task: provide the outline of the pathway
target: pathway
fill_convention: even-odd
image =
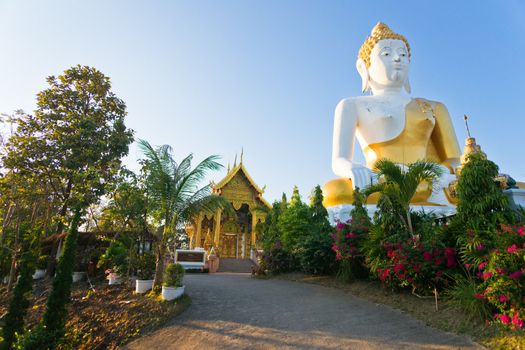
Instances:
[[[192,304],[187,311],[159,330],[127,345],[125,349],[268,349],[422,349],[477,349],[482,348],[464,337],[435,330],[401,312],[354,297],[340,290],[317,285],[281,280],[266,280],[256,279],[247,274],[222,274],[213,275],[199,274],[190,274],[185,277],[186,289],[192,299]]]

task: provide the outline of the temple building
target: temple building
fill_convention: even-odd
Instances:
[[[260,224],[264,222],[267,213],[271,206],[263,197],[264,190],[256,184],[247,171],[242,161],[242,154],[240,164],[235,164],[231,170],[229,165],[227,175],[220,181],[212,186],[214,194],[225,198],[231,203],[235,214],[231,213],[229,215],[219,210],[212,215],[201,212],[195,224],[185,228],[190,238],[190,249],[201,247],[210,252],[212,248],[221,258],[249,259],[252,248],[256,249]]]

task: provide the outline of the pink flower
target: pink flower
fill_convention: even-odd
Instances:
[[[336,226],[337,230],[341,231],[345,226],[343,223],[339,222],[338,222]]]
[[[404,265],[402,264],[397,264],[394,268],[394,270],[396,274],[403,270],[404,269]]]
[[[510,253],[516,253],[518,250],[517,246],[514,243],[513,245],[507,248],[507,251]]]
[[[500,321],[504,324],[509,324],[511,322],[511,318],[507,315],[502,314],[500,315],[499,316]]]
[[[507,302],[509,299],[509,297],[503,294],[500,294],[499,299],[500,302],[503,303]]]
[[[423,252],[423,254],[422,254],[425,261],[430,262],[428,261],[432,261],[432,258],[433,256],[431,252]]]
[[[476,249],[477,251],[481,251],[485,250],[486,246],[485,248],[485,245],[481,244],[477,246],[476,245]]]
[[[519,236],[524,236],[525,234],[525,229],[522,225],[521,227],[517,228],[517,233],[518,231]]]
[[[514,272],[510,274],[509,273],[509,277],[512,279],[519,279],[523,274],[524,273],[520,270]]]
[[[345,236],[348,240],[349,238],[352,239],[356,237],[357,236],[353,233],[349,233]]]
[[[495,269],[498,274],[503,275],[507,272],[503,269],[501,268],[497,268]]]
[[[524,324],[524,322],[523,320],[519,318],[519,311],[515,313],[512,318],[512,323],[516,326],[520,328],[523,328]]]
[[[488,279],[492,277],[494,275],[490,272],[484,272],[483,275],[483,279]]]
[[[483,262],[479,264],[478,267],[479,270],[483,270],[487,264],[487,262]]]
[[[483,295],[479,293],[475,293],[474,295],[474,299],[475,298],[479,300],[483,300],[484,298],[484,296]]]

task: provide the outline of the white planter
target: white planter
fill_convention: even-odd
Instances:
[[[153,284],[153,280],[141,280],[137,279],[136,282],[136,287],[135,292],[140,294],[145,293],[149,290],[152,289]]]
[[[120,278],[117,273],[110,273],[107,278],[109,282],[109,285],[119,285],[121,282]]]
[[[73,283],[79,282],[83,280],[86,274],[86,272],[73,272],[72,279],[73,277]]]
[[[44,269],[36,269],[32,277],[35,280],[44,278],[46,274],[46,270]]]
[[[161,295],[163,300],[173,300],[177,298],[178,298],[184,294],[185,286],[179,287],[169,287],[163,286],[162,289],[162,293]]]

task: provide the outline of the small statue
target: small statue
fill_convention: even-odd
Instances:
[[[460,163],[461,154],[453,125],[446,107],[442,103],[421,98],[412,98],[408,95],[411,91],[409,79],[410,47],[405,37],[392,31],[386,24],[378,23],[360,49],[356,65],[358,71],[362,79],[362,92],[371,91],[371,95],[345,98],[337,105],[335,113],[333,141],[332,170],[341,178],[328,182],[323,188],[325,199],[324,203],[327,207],[343,204],[351,204],[352,192],[355,187],[364,188],[374,181],[374,164],[378,159],[387,158],[401,165],[405,165],[424,159],[435,161],[442,166],[444,174],[434,186],[438,190],[430,192],[427,185],[423,197],[416,194],[417,200],[428,205],[450,205],[444,191],[455,177],[454,170]],[[357,164],[354,160],[354,147],[356,137],[364,153],[366,165]]]

